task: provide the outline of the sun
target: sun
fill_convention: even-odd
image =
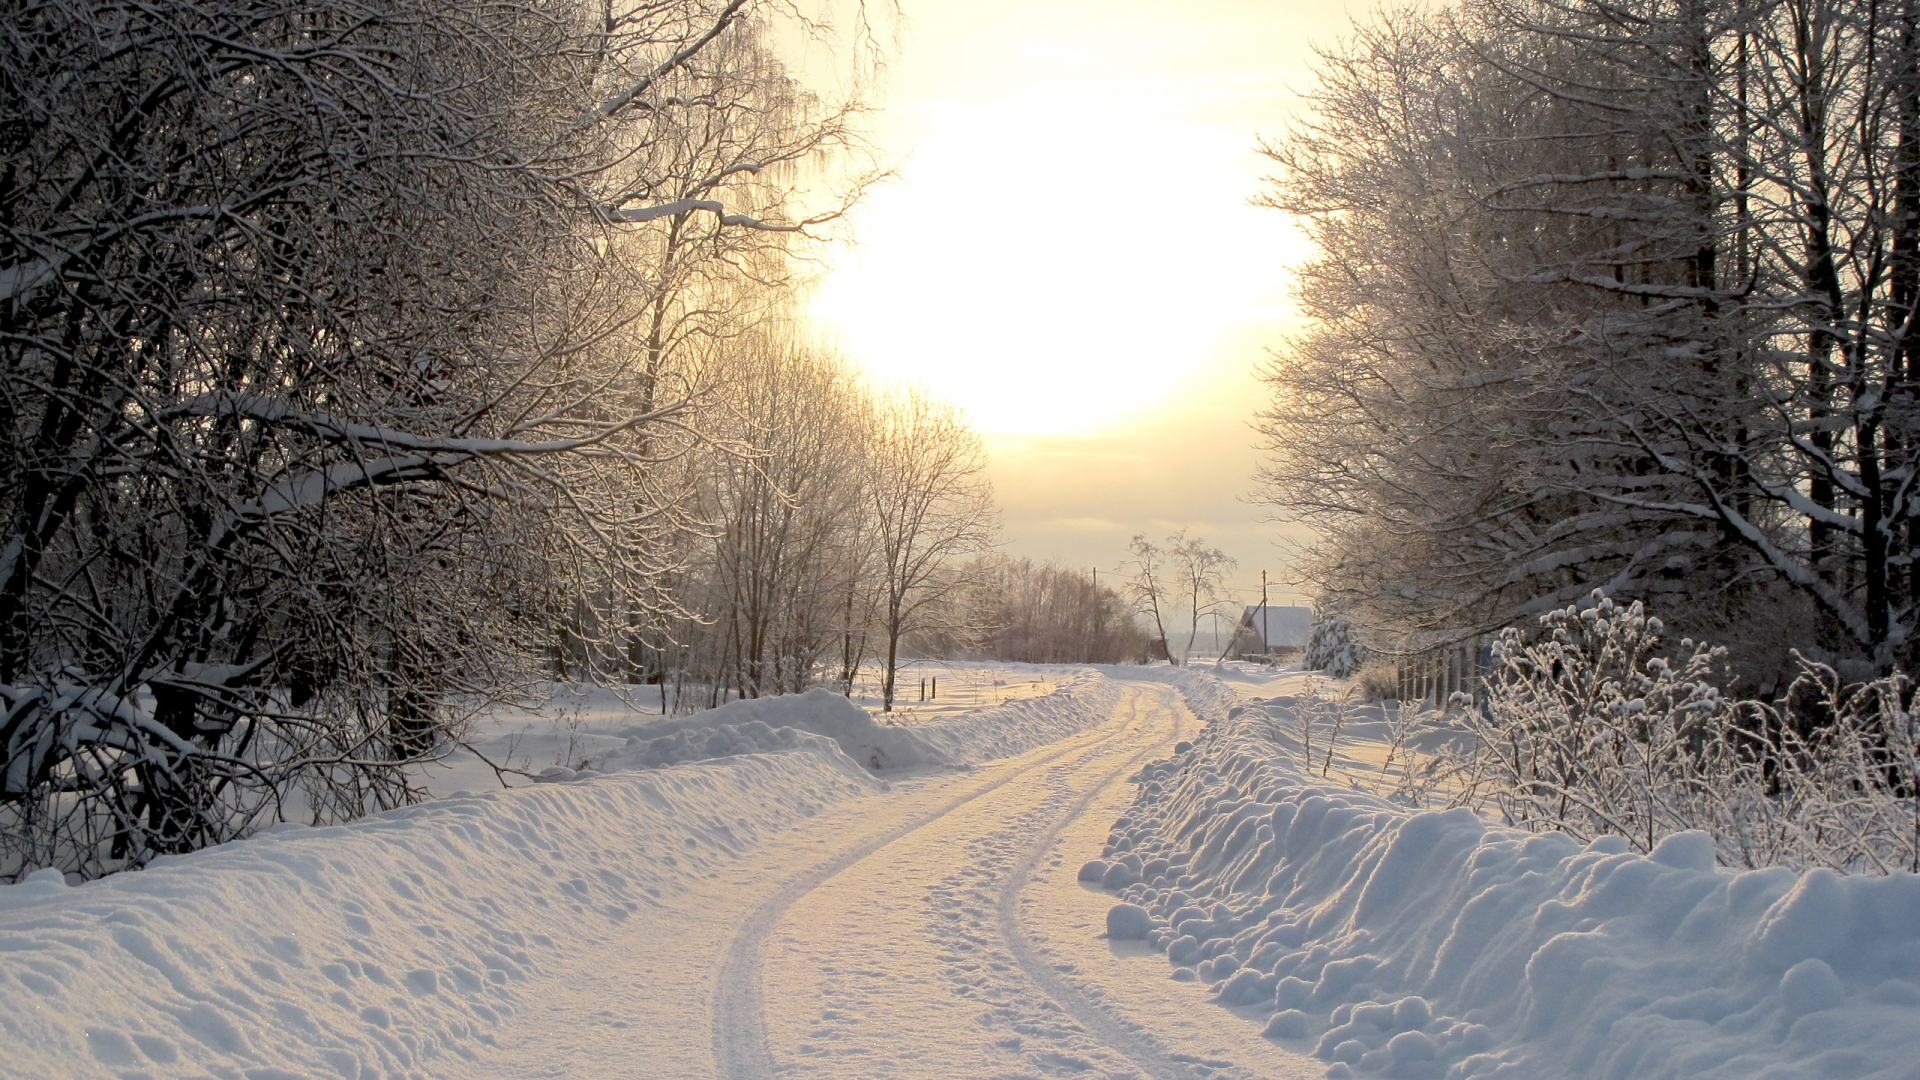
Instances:
[[[1284,266],[1299,254],[1299,241],[1283,215],[1246,204],[1257,184],[1258,162],[1246,130],[1211,128],[1164,104],[1104,96],[1069,97],[1050,90],[983,101],[934,103],[909,116],[916,151],[895,182],[871,196],[859,245],[838,254],[811,307],[815,323],[876,378],[918,381],[967,409],[983,432],[1059,436],[1096,430],[1161,401],[1206,364],[1225,326],[1270,316],[1285,295]]]

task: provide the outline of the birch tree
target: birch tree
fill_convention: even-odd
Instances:
[[[1191,654],[1201,620],[1220,609],[1226,600],[1219,594],[1225,572],[1235,564],[1233,559],[1183,530],[1157,546],[1138,534],[1130,542],[1131,559],[1128,585],[1136,610],[1148,617],[1171,663],[1181,665]],[[1165,626],[1179,603],[1189,615],[1189,637],[1179,657],[1173,654]]]
[[[1174,570],[1178,586],[1184,595],[1189,616],[1189,634],[1182,659],[1191,657],[1200,621],[1209,615],[1222,612],[1230,602],[1221,593],[1225,575],[1237,562],[1220,549],[1208,546],[1201,537],[1189,537],[1183,529],[1178,535],[1169,538],[1166,550],[1168,559]]]
[[[1158,648],[1166,653],[1169,661],[1177,665],[1181,662],[1172,656],[1166,627],[1166,615],[1162,613],[1171,600],[1166,554],[1162,548],[1147,540],[1144,534],[1136,534],[1130,541],[1129,549],[1132,557],[1128,564],[1129,572],[1127,587],[1135,610],[1151,620]]]
[[[875,402],[867,460],[867,492],[880,597],[878,623],[887,645],[881,686],[883,711],[892,711],[901,638],[927,626],[966,580],[958,571],[961,560],[990,546],[997,525],[990,488],[984,477],[985,459],[981,440],[955,406],[932,397],[923,389],[912,387],[881,393]]]

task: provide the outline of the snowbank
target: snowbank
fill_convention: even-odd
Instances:
[[[1231,691],[1202,673],[1172,675],[1208,726],[1191,749],[1142,770],[1136,803],[1115,825],[1103,858],[1083,867],[1081,878],[1121,892],[1108,924],[1113,938],[1145,938],[1175,964],[1174,977],[1209,981],[1221,1002],[1266,1020],[1268,1034],[1327,1060],[1329,1077],[1694,1078],[1912,1078],[1920,1072],[1920,880],[1905,873],[1879,879],[1772,870],[1736,874],[1714,869],[1712,843],[1701,833],[1673,835],[1648,856],[1631,855],[1618,837],[1582,846],[1560,834],[1533,835],[1487,825],[1466,810],[1414,814],[1369,796],[1315,784],[1267,734],[1286,705],[1237,706]]]
[[[775,832],[834,803],[887,790],[866,770],[961,764],[1014,754],[1084,728],[1109,715],[1120,691],[1096,671],[1081,670],[1054,697],[1026,699],[910,729],[875,723],[862,709],[829,692],[739,702],[689,718],[633,727],[589,769],[549,768],[541,785],[476,795],[464,793],[334,828],[277,827],[259,836],[70,888],[58,873],[43,870],[0,894],[0,1075],[25,1078],[191,1074],[266,1080],[327,1076],[436,1075],[485,1046],[540,979],[593,959],[595,942],[731,861],[751,857]]]
[[[595,758],[597,771],[653,767],[706,758],[815,746],[814,740],[832,740],[847,756],[876,771],[921,767],[966,765],[1016,755],[1098,723],[1110,715],[1120,693],[1117,685],[1093,669],[1069,669],[1054,695],[1016,700],[926,723],[903,726],[876,721],[864,708],[829,690],[817,688],[800,695],[737,701],[685,718],[649,722],[611,733],[626,743]],[[567,770],[548,770],[556,776]]]
[[[623,774],[586,783],[457,796],[333,828],[280,827],[254,838],[71,888],[51,870],[0,890],[0,1071],[23,1078],[187,1073],[266,1080],[436,1074],[435,1060],[471,1056],[517,1008],[532,981],[573,961],[600,935],[760,844],[771,832],[834,803],[883,787],[823,739],[825,751],[733,757],[695,767]]]

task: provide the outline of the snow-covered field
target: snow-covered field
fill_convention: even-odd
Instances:
[[[896,675],[896,698],[891,718],[898,723],[909,724],[935,720],[1020,698],[1045,696],[1055,691],[1062,668],[1056,666],[982,662],[915,660],[902,663]],[[870,664],[861,668],[853,688],[852,699],[879,717],[882,704],[880,667]],[[921,697],[923,682],[929,697]]]
[[[552,686],[543,707],[530,712],[502,710],[479,719],[466,739],[475,752],[458,749],[443,760],[421,767],[420,783],[434,794],[522,785],[547,769],[604,769],[610,753],[623,750],[632,738],[648,739],[656,734],[686,726],[687,717],[665,717],[661,710],[661,686],[636,685],[614,690],[589,686]],[[995,705],[1053,694],[1074,677],[1071,668],[1019,664],[914,660],[902,663],[897,675],[898,699],[891,715],[881,712],[880,672],[873,664],[860,669],[850,698],[882,724],[904,726],[938,723]],[[934,682],[938,698],[919,701],[921,681]]]
[[[51,873],[0,890],[0,1076],[51,1077],[1086,1077],[1920,1077],[1920,879],[1716,872],[1685,835],[1643,859],[1611,845],[1514,834],[1460,813],[1415,814],[1305,772],[1281,741],[1297,676],[1259,671],[1181,672],[1160,668],[1009,670],[1054,692],[889,725],[830,693],[746,702],[671,722],[590,700],[575,723],[522,734],[547,783],[448,797],[339,828],[292,828],[73,888]]]

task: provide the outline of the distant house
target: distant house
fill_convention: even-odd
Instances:
[[[1313,613],[1311,607],[1301,606],[1252,605],[1245,608],[1230,652],[1236,657],[1263,656],[1277,656],[1304,649],[1310,638],[1313,626]]]

